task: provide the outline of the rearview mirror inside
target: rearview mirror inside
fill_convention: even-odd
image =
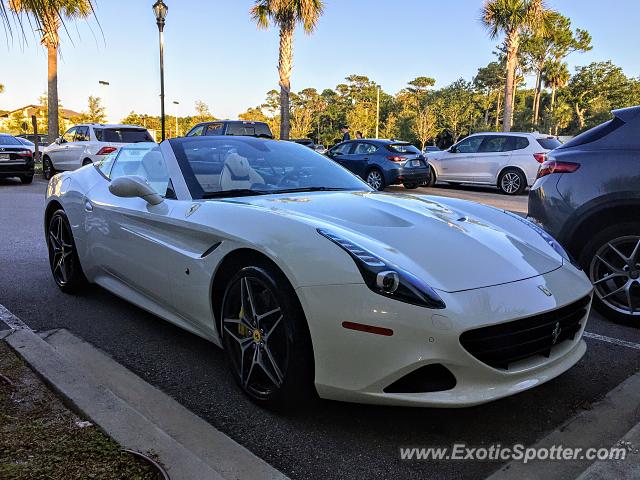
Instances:
[[[164,199],[151,187],[143,177],[132,175],[130,176],[124,176],[113,179],[109,185],[109,190],[114,196],[126,198],[140,197],[152,205],[157,205],[163,202]]]

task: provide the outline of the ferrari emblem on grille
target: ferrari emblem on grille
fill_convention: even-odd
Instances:
[[[546,296],[552,296],[552,293],[546,286],[542,285],[538,285],[538,289],[543,292]]]
[[[555,326],[552,332],[552,345],[555,345],[561,333],[562,328],[561,330],[560,322],[556,322]]]

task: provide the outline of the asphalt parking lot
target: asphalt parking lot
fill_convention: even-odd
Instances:
[[[214,346],[127,303],[98,287],[91,287],[84,296],[74,297],[61,293],[50,278],[42,225],[45,183],[37,178],[32,185],[26,186],[16,181],[0,181],[0,303],[36,330],[65,328],[95,345],[293,479],[320,478],[332,479],[351,478],[483,478],[501,466],[496,462],[408,462],[399,460],[399,448],[405,446],[451,446],[455,441],[472,445],[534,443],[579,411],[585,409],[640,368],[638,350],[589,338],[587,354],[575,367],[555,380],[533,390],[483,406],[459,410],[410,409],[355,405],[319,400],[286,415],[260,409],[243,396],[228,373],[221,351]],[[526,213],[526,197],[507,197],[490,188],[453,187],[420,188],[414,192],[463,197],[521,213]],[[640,330],[613,324],[593,312],[586,331],[640,345]],[[390,191],[405,191],[400,187]]]

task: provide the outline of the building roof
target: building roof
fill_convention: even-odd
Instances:
[[[0,115],[0,117],[4,118],[8,118],[10,116],[14,113],[18,112],[22,112],[29,109],[37,111],[42,110],[46,107],[39,105],[29,104],[17,109],[10,111],[5,112]],[[61,116],[66,119],[70,119],[81,115],[81,113],[65,108],[61,108],[60,111]]]

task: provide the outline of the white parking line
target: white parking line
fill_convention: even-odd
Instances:
[[[589,338],[609,343],[630,348],[640,350],[640,344],[627,341],[610,337],[605,336],[594,333],[588,332],[584,332],[583,336]]]

